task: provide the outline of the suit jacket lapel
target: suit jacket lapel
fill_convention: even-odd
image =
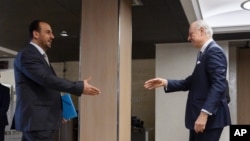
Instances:
[[[29,49],[30,47],[32,51],[33,50],[38,56],[41,56],[39,57],[43,60],[43,64],[47,66],[45,67],[48,67],[50,70],[50,65],[49,65],[44,57],[39,51],[36,47],[31,44],[29,44]]]
[[[215,45],[215,42],[213,41],[211,42],[210,42],[204,51],[201,55],[199,59],[201,60],[199,61],[201,61],[203,57],[211,47],[214,43]]]

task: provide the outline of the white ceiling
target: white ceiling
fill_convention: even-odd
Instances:
[[[250,20],[247,18],[250,17],[250,12],[249,10],[245,10],[241,8],[241,3],[247,0],[187,0],[193,4],[186,5],[188,4],[184,4],[184,0],[181,0],[184,8],[184,10],[193,10],[195,14],[195,17],[187,16],[189,19],[192,18],[192,21],[196,19],[203,19],[207,21],[213,28],[215,33],[239,32],[249,32],[250,30]]]

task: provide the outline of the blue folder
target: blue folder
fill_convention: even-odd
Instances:
[[[63,110],[63,118],[67,120],[77,117],[77,113],[71,98],[70,94],[65,94],[61,96],[62,100]]]

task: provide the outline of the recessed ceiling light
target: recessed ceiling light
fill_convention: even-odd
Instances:
[[[59,34],[63,37],[67,37],[68,35],[66,31],[63,31]]]
[[[246,1],[245,1],[241,4],[241,8],[245,10],[250,10],[250,1],[248,0]]]
[[[132,0],[132,6],[142,6],[143,4],[141,0]]]

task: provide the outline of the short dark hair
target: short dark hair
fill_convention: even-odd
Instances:
[[[35,20],[31,22],[29,26],[29,36],[31,40],[33,37],[33,31],[40,31],[40,25],[38,25],[42,22],[46,22],[42,20]]]

